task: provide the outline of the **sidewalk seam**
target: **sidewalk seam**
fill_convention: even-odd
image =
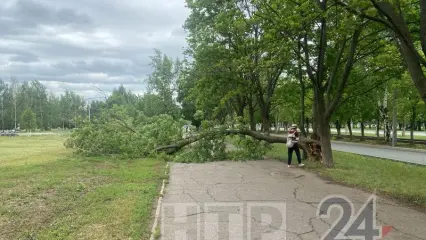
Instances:
[[[158,221],[160,213],[163,196],[165,185],[166,180],[164,179],[163,178],[162,185],[159,195],[159,198],[157,204],[156,212],[155,214],[154,223],[152,227],[151,232],[150,240],[155,240],[155,236],[156,230],[158,226]],[[166,166],[165,175],[169,174],[168,173],[169,163],[167,163]]]

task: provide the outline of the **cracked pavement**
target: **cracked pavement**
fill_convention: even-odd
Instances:
[[[333,225],[339,219],[341,212],[336,208],[329,210],[329,218],[317,218],[317,207],[324,198],[331,195],[343,195],[353,203],[355,215],[372,194],[363,191],[331,183],[319,178],[314,174],[298,168],[288,168],[285,163],[273,160],[260,160],[258,161],[237,162],[227,161],[198,164],[190,164],[174,163],[170,164],[170,178],[165,190],[160,218],[161,232],[160,239],[165,240],[192,239],[196,240],[257,239],[263,239],[272,240],[276,239],[315,240],[320,239]],[[393,226],[393,230],[383,239],[419,240],[426,239],[426,214],[416,211],[384,198],[377,197],[376,214],[376,226]]]

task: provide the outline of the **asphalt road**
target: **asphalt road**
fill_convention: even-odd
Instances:
[[[413,132],[414,136],[426,136],[426,131],[415,131]],[[370,129],[366,128],[364,132],[366,134],[376,134],[376,130],[374,129]],[[355,133],[360,134],[361,132],[362,131],[358,128],[352,129],[352,132]],[[342,128],[341,130],[342,134],[349,134],[349,132],[346,128]],[[409,137],[410,135],[410,130],[406,130],[405,133],[405,135]],[[336,132],[337,134],[337,129],[333,128],[331,128],[331,132],[335,134]],[[398,130],[398,136],[402,136],[402,131],[400,130]],[[380,130],[380,135],[383,136],[384,132],[383,130]],[[283,128],[280,128],[280,131],[284,131],[287,129]],[[275,129],[276,128],[272,127],[272,131],[275,131]],[[310,132],[312,132],[312,128],[310,128]]]
[[[348,152],[363,155],[381,158],[391,159],[393,160],[411,163],[423,165],[426,165],[426,151],[413,149],[399,148],[395,147],[395,148],[384,146],[375,146],[363,144],[359,144],[342,142],[332,141],[332,149],[336,151]]]

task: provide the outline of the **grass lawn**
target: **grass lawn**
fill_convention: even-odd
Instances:
[[[377,192],[403,201],[426,210],[426,167],[370,157],[361,156],[356,154],[333,151],[335,166],[332,170],[324,168],[318,163],[308,162],[305,163],[308,170],[317,172],[321,175],[332,179],[336,181],[347,185],[361,188],[370,191],[378,190]],[[287,149],[285,144],[273,144],[272,150],[268,152],[267,157],[287,161]],[[294,155],[294,163],[298,163]]]
[[[88,158],[74,155],[63,147],[63,136],[50,136],[14,137],[16,138],[0,137],[0,239],[145,239],[149,238],[152,211],[164,173],[165,162],[153,159],[123,160],[108,158]]]

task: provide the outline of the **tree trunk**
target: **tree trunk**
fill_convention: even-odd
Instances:
[[[321,124],[319,124],[319,134],[321,146],[321,148],[323,156],[323,161],[325,166],[331,169],[334,165],[332,153],[331,142],[331,137],[329,121],[326,119],[321,118]]]
[[[365,141],[364,127],[364,123],[362,120],[361,122],[361,141]]]
[[[341,138],[341,125],[339,120],[336,120],[336,123],[335,123],[337,131],[337,138]]]
[[[250,128],[252,131],[256,131],[257,129],[256,130],[255,114],[252,98],[250,98],[248,104],[249,110],[249,114]]]
[[[309,134],[309,126],[310,128],[309,123],[309,118],[306,118],[306,132],[308,136]],[[426,125],[426,122],[425,123]]]
[[[301,131],[303,137],[307,137],[307,134],[305,130],[305,85],[303,81],[303,76],[302,61],[299,56],[298,61],[298,78],[300,86],[300,123],[299,123]],[[301,42],[299,39],[298,44],[298,54],[301,55]],[[303,155],[306,156],[306,155],[305,151]]]
[[[279,125],[278,121],[279,123],[280,111],[278,110],[276,118],[275,127],[275,133],[278,134],[279,132]]]
[[[375,4],[376,9],[390,22],[391,29],[395,34],[394,38],[398,38],[397,45],[399,48],[400,53],[405,61],[408,71],[415,86],[420,94],[422,99],[426,104],[426,78],[422,63],[422,57],[417,50],[408,25],[403,16],[388,2],[382,1]],[[426,19],[425,15],[426,11],[426,5],[424,0],[419,1],[420,5],[420,41],[422,48],[424,54],[426,50]]]
[[[244,106],[240,106],[238,107],[237,116],[240,117],[244,117]]]
[[[325,117],[323,113],[325,112],[325,101],[324,96],[320,89],[314,89],[315,100],[317,107],[316,115],[315,116],[318,126],[318,135],[320,138],[321,148],[324,166],[328,168],[334,167],[334,162],[332,153],[331,142],[330,119]]]
[[[390,123],[387,118],[386,122],[386,126],[385,130],[386,128],[385,141],[388,142],[389,142],[390,138],[391,129],[390,128]]]
[[[304,98],[304,94],[305,90],[304,87],[301,87],[301,93],[300,100],[301,102],[300,106],[301,110],[300,111],[300,126],[301,132],[303,137],[307,137],[307,134],[305,128],[305,111]]]
[[[416,113],[416,105],[413,105],[412,108],[411,126],[410,130],[410,134],[411,144],[414,144],[414,132]]]
[[[349,131],[350,139],[352,139],[352,131],[351,124],[351,120],[347,120],[347,126]]]
[[[262,116],[262,131],[267,132],[269,132],[271,127],[271,122],[269,118],[269,114],[266,114]]]
[[[260,109],[262,120],[262,131],[265,132],[269,132],[271,127],[270,114],[270,105],[263,102],[262,98],[259,102]]]
[[[380,136],[380,115],[381,117],[380,111],[381,110],[377,109],[377,116],[376,123],[377,121],[376,132],[377,140],[379,140]]]
[[[152,152],[164,152],[168,154],[172,154],[175,153],[187,145],[188,145],[201,139],[209,139],[214,138],[211,131],[206,131],[208,132],[203,132],[197,135],[184,139],[172,144],[158,147],[152,150]],[[286,143],[288,138],[281,136],[273,136],[260,133],[256,131],[235,129],[229,130],[220,130],[216,132],[221,134],[228,135],[244,135],[252,137],[258,140],[265,141],[271,143]],[[300,145],[303,150],[304,145],[312,143],[322,144],[316,140],[310,139],[302,139],[298,142],[302,143]],[[136,132],[136,130],[130,128],[131,132]],[[150,153],[145,153],[148,154]]]
[[[406,120],[403,120],[402,125],[402,137],[405,137],[406,126],[405,121]]]
[[[313,104],[312,110],[313,114],[312,123],[312,130],[314,135],[319,135],[318,132],[318,125],[317,121],[319,120],[316,120],[316,116],[318,115],[317,112],[317,107],[316,105],[318,104]]]

